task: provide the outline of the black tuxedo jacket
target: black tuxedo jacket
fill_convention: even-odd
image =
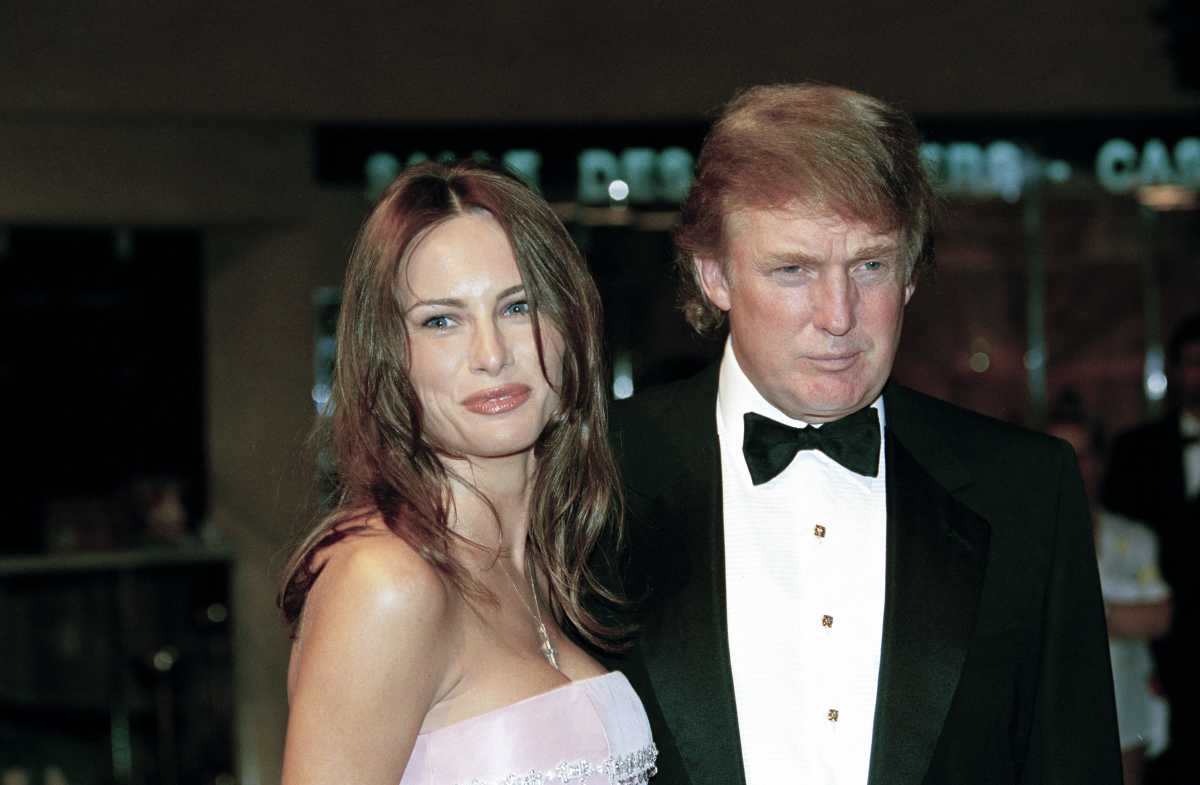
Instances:
[[[1184,443],[1179,426],[1180,414],[1176,409],[1160,420],[1142,425],[1117,437],[1114,441],[1101,495],[1105,506],[1112,510],[1144,522],[1155,528],[1161,536],[1169,539],[1173,533],[1167,530],[1187,516],[1183,462]]]
[[[1117,785],[1120,769],[1106,634],[1088,513],[1073,454],[1064,443],[977,415],[892,384],[885,390],[888,510],[885,615],[869,785],[1024,783]],[[726,629],[720,457],[715,422],[716,366],[695,378],[643,393],[614,407],[613,437],[623,472],[628,508],[626,591],[639,602],[640,637],[631,652],[613,664],[626,673],[646,705],[660,753],[657,785],[745,783]]]

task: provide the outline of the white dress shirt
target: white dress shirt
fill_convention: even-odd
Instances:
[[[767,402],[743,373],[728,341],[720,370],[716,415],[722,466],[726,594],[731,666],[747,785],[775,785],[786,782],[832,785],[865,785],[868,775],[881,648],[885,585],[886,506],[884,454],[881,448],[878,477],[859,476],[815,450],[802,450],[781,474],[760,486],[753,486],[742,452],[745,413],[754,412],[798,428],[806,424],[791,419]],[[881,430],[884,423],[882,398],[871,404],[878,410]]]

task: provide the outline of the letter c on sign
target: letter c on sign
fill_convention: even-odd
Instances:
[[[1112,139],[1105,143],[1098,152],[1096,162],[1096,178],[1105,190],[1115,193],[1125,193],[1134,189],[1139,184],[1136,170],[1137,150],[1133,144],[1123,139]]]

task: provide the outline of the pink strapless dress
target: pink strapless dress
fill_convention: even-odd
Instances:
[[[419,735],[400,785],[644,785],[656,772],[656,752],[643,706],[623,674],[612,672],[604,675],[576,681],[498,709]]]

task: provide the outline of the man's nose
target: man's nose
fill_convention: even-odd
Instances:
[[[815,326],[833,335],[844,335],[854,328],[855,321],[855,310],[856,292],[848,276],[843,270],[820,278],[815,287],[813,321]]]
[[[473,335],[471,363],[473,371],[490,375],[496,375],[510,364],[511,360],[506,339],[501,329],[494,321],[487,320],[480,323]]]

